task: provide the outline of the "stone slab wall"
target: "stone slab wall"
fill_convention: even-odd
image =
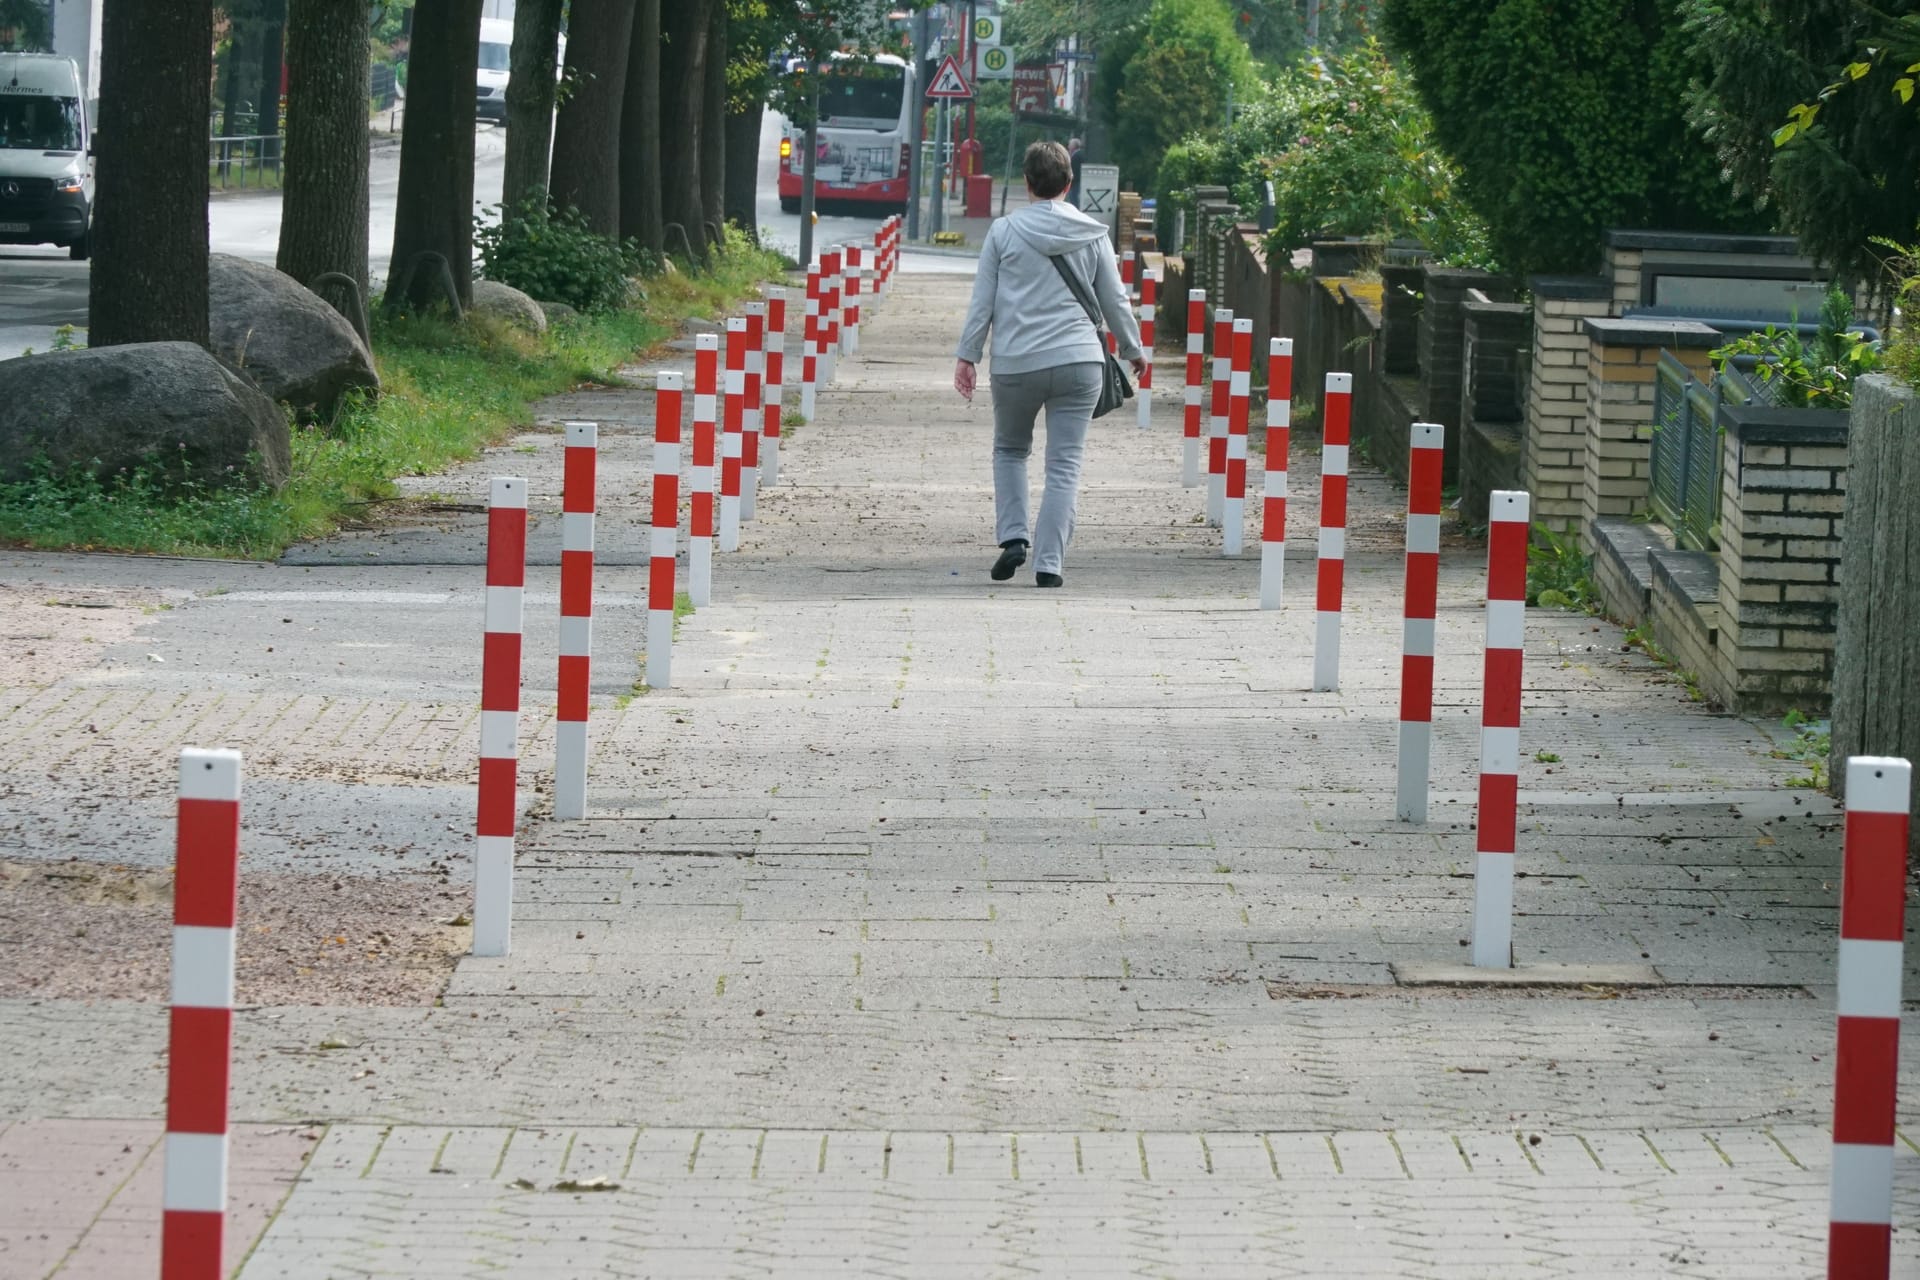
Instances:
[[[1838,795],[1844,782],[1844,759],[1850,755],[1892,755],[1920,761],[1920,518],[1914,494],[1920,490],[1920,404],[1914,388],[1874,375],[1856,385],[1849,429],[1852,483],[1847,493],[1843,535],[1832,706],[1833,785]],[[1920,823],[1912,825],[1916,851],[1920,851]]]

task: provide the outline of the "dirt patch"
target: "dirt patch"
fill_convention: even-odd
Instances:
[[[427,1005],[437,998],[469,940],[469,928],[445,922],[463,916],[469,895],[435,874],[363,877],[263,872],[242,875],[238,918],[236,1000],[241,1005]],[[172,873],[74,860],[58,862],[0,861],[0,997],[165,1000],[168,994],[172,897]]]
[[[46,687],[64,677],[94,668],[107,646],[127,641],[150,614],[168,606],[167,596],[160,591],[116,588],[80,588],[63,585],[0,582],[0,669],[6,672],[5,684],[15,687]]]

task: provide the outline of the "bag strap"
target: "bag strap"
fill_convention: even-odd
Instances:
[[[1096,337],[1106,330],[1090,292],[1075,273],[1063,261],[1064,255],[1048,255],[1051,262],[1085,312],[1096,331]]]

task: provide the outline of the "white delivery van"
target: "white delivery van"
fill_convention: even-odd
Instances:
[[[77,65],[71,58],[44,54],[0,53],[0,244],[54,244],[68,247],[73,259],[87,259],[89,251],[90,212],[94,186],[82,79]]]
[[[509,79],[510,55],[514,24],[510,20],[482,19],[481,24],[476,90],[476,114],[479,119],[506,122],[506,87]]]

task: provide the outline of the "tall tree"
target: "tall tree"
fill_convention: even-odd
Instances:
[[[726,2],[719,0],[711,6],[709,40],[706,56],[700,139],[700,175],[703,210],[710,221],[717,224],[725,221],[725,163],[728,105],[728,44],[729,24]]]
[[[658,255],[664,248],[662,201],[661,80],[662,0],[638,0],[633,26],[626,91],[623,98],[620,155],[620,233]]]
[[[551,175],[551,196],[556,205],[580,210],[592,230],[611,236],[619,231],[619,147],[635,0],[572,0],[567,57],[569,94],[561,106],[555,127]]]
[[[144,0],[105,0],[102,11],[99,124],[89,287],[89,342],[93,347],[162,340],[208,343],[208,174],[206,131],[211,108],[212,0],[172,0],[163,6]]]
[[[403,133],[395,217],[395,233],[386,303],[389,310],[427,305],[438,293],[426,268],[413,272],[411,290],[402,298],[395,287],[418,254],[433,252],[445,257],[461,305],[471,299],[475,104],[481,0],[419,0],[414,9],[410,45],[406,126]]]
[[[705,114],[706,60],[714,0],[662,0],[663,38],[659,102],[661,107],[661,180],[664,220],[682,225],[694,252],[704,254],[706,245],[705,212],[703,201],[701,130]]]
[[[1878,283],[1881,253],[1872,243],[1874,236],[1910,243],[1920,232],[1920,101],[1909,66],[1920,66],[1920,0],[1889,0],[1873,5],[1814,0],[1786,7],[1749,0],[1680,0],[1687,29],[1707,68],[1692,84],[1690,118],[1704,133],[1740,193],[1771,205],[1807,251],[1854,282]]]
[[[552,144],[559,29],[565,0],[521,0],[515,10],[514,31],[510,54],[510,73],[506,95],[507,131],[502,190],[504,203],[511,209],[532,195],[543,201],[548,189],[550,152]]]
[[[355,279],[364,300],[368,287],[369,217],[369,143],[366,119],[370,93],[369,8],[364,0],[290,0],[287,30],[288,90],[284,190],[277,267],[305,284],[326,272],[340,272]]]
[[[281,127],[280,108],[285,32],[288,0],[259,0],[259,84],[257,134],[271,138],[277,136]]]

